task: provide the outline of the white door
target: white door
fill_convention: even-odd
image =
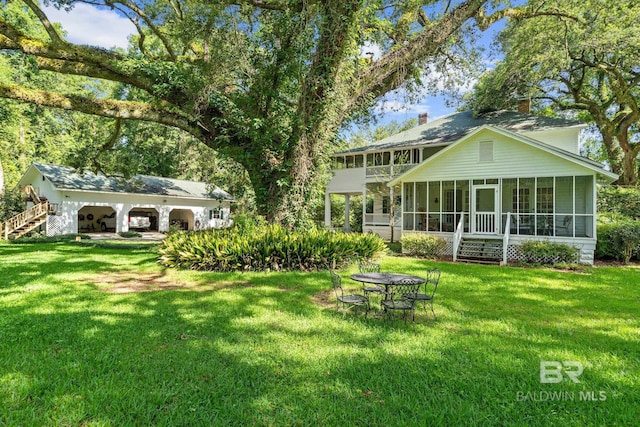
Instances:
[[[474,187],[472,204],[473,208],[473,212],[471,216],[472,224],[472,232],[479,234],[497,234],[499,221],[498,211],[499,201],[498,197],[499,193],[498,189],[498,185],[482,185]]]

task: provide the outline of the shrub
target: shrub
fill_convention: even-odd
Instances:
[[[379,236],[372,234],[336,233],[324,230],[312,228],[306,231],[291,231],[277,224],[269,224],[248,222],[228,229],[186,232],[171,234],[161,244],[159,251],[161,263],[165,266],[210,271],[234,271],[238,270],[257,271],[280,270],[315,270],[324,269],[333,264],[342,265],[364,258],[371,258],[386,249],[384,243]]]
[[[75,241],[78,236],[81,239],[90,239],[90,236],[85,234],[64,234],[66,235],[49,236],[51,237],[43,236],[23,237],[9,241],[10,243],[17,244],[47,243],[66,242]]]
[[[640,221],[618,215],[601,215],[598,219],[597,234],[598,238],[595,255],[597,259],[614,259],[628,263],[633,256],[637,256],[640,252]]]
[[[570,245],[545,241],[529,241],[521,244],[520,249],[524,262],[528,263],[548,265],[559,264],[569,264],[577,262],[579,258],[578,250],[574,247]]]
[[[598,207],[598,211],[604,213],[617,213],[631,218],[640,219],[640,189],[636,188],[624,188],[612,186],[606,186],[598,188],[598,196],[597,201]]]
[[[138,232],[134,231],[129,230],[131,231],[122,232],[118,232],[118,235],[125,238],[135,238],[143,236]]]
[[[436,258],[442,249],[444,249],[446,242],[443,238],[432,235],[420,233],[403,233],[403,234],[400,240],[402,248],[402,252],[414,256],[428,258]]]

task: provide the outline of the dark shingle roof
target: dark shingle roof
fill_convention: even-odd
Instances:
[[[517,133],[580,126],[584,126],[583,122],[559,118],[547,117],[504,110],[486,113],[476,116],[470,111],[455,113],[442,117],[433,121],[393,135],[368,146],[354,148],[336,154],[354,153],[375,150],[383,150],[393,148],[420,146],[428,144],[436,144],[449,143],[457,140],[483,125],[492,125]]]
[[[116,177],[111,177],[87,171],[80,171],[70,167],[48,164],[34,163],[33,166],[39,170],[59,190],[91,191],[100,192],[127,193],[203,199],[233,200],[232,196],[216,186],[210,186],[205,183],[151,176],[137,175],[128,179]]]

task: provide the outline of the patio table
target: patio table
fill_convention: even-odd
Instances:
[[[359,273],[351,275],[350,278],[355,281],[379,285],[383,285],[385,289],[385,294],[383,299],[388,299],[389,287],[400,280],[413,282],[416,284],[421,284],[425,282],[425,279],[418,276],[396,273],[371,272],[373,273]],[[380,316],[384,312],[378,312]]]
[[[425,279],[418,276],[396,273],[391,273],[375,272],[373,273],[359,273],[351,275],[350,278],[355,281],[366,283],[381,285],[385,286],[385,293],[388,292],[388,287],[401,280],[412,281],[416,284],[421,284],[425,282]]]

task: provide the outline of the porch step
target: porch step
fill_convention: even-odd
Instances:
[[[489,264],[499,264],[503,256],[503,245],[502,240],[490,239],[476,239],[462,238],[458,251],[457,259],[462,262]]]

